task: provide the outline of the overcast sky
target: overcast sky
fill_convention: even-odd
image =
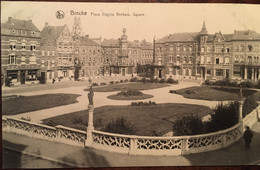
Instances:
[[[2,2],[1,9],[1,22],[6,22],[9,16],[18,19],[32,20],[39,30],[43,29],[45,22],[55,26],[67,24],[71,30],[75,15],[71,15],[70,12],[72,10],[80,12],[81,11],[87,12],[87,15],[76,15],[81,18],[81,23],[85,34],[89,34],[92,37],[112,38],[117,39],[122,35],[122,29],[126,28],[126,33],[129,40],[141,40],[145,39],[151,42],[154,36],[157,39],[169,34],[179,32],[199,32],[202,26],[203,20],[205,20],[207,29],[210,34],[220,31],[223,33],[233,33],[235,29],[238,30],[254,30],[260,34],[260,5],[226,4],[165,4],[153,3],[147,4],[137,3],[133,4],[117,3],[93,3],[49,2]],[[102,12],[109,13],[128,13],[132,16],[118,16],[110,17],[102,16]],[[57,19],[55,16],[56,10],[61,10],[65,12],[65,18],[61,19]],[[144,16],[135,17],[132,13],[137,13],[144,14]],[[91,16],[92,11],[94,13],[101,13],[101,16]]]

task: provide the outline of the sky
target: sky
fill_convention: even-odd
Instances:
[[[204,20],[209,34],[213,34],[220,31],[223,33],[234,33],[234,30],[253,30],[260,33],[260,5],[230,4],[178,4],[142,3],[89,3],[55,2],[2,2],[1,7],[1,23],[6,22],[9,17],[26,20],[31,19],[38,29],[42,30],[46,21],[50,25],[57,26],[67,24],[71,30],[73,22],[75,17],[80,17],[84,33],[93,38],[97,38],[99,37],[108,39],[112,38],[116,39],[121,37],[123,28],[126,28],[126,34],[129,40],[145,40],[152,42],[153,36],[157,39],[173,33],[184,32],[200,32]],[[55,13],[59,10],[63,10],[66,16],[62,19],[57,19]],[[71,11],[86,12],[88,15],[71,15]],[[117,16],[117,13],[123,13],[131,15],[129,16]],[[102,13],[111,13],[115,16],[103,16]],[[141,16],[134,16],[133,13],[143,15]],[[100,13],[100,16],[94,16],[94,14]]]

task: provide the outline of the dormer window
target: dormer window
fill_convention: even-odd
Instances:
[[[14,33],[15,33],[15,29],[11,29],[11,32]]]
[[[32,35],[35,35],[35,33],[36,32],[32,31]]]

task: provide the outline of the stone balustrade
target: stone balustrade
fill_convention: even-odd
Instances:
[[[87,132],[66,127],[60,125],[53,127],[35,123],[24,120],[7,117],[2,117],[2,130],[5,132],[11,132],[26,135],[32,137],[40,138],[84,147],[87,140],[89,140],[88,147],[114,152],[124,153],[136,155],[187,155],[187,154],[204,152],[224,148],[234,143],[241,138],[245,126],[253,127],[251,126],[260,119],[260,106],[258,106],[240,122],[229,129],[223,130],[217,132],[199,135],[166,137],[153,137],[129,135],[125,135],[110,133],[95,130],[91,130],[87,139]]]
[[[5,132],[10,132],[25,135],[30,137],[41,138],[54,141],[70,144],[75,145],[83,146],[87,136],[85,131],[83,131],[66,127],[59,125],[55,127],[53,127],[24,120],[14,118],[6,117],[2,117],[2,130]]]

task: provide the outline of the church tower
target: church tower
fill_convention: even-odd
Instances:
[[[84,36],[84,33],[82,29],[80,18],[75,17],[74,20],[73,26],[72,29],[72,37],[74,38],[80,36],[78,37]]]
[[[206,42],[208,37],[208,32],[206,28],[205,21],[203,21],[203,25],[201,31],[199,32],[200,38],[200,42]]]

